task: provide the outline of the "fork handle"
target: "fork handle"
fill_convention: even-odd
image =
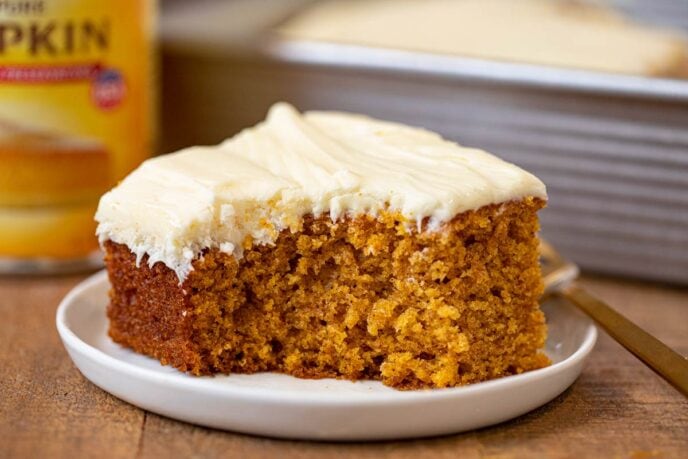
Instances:
[[[672,385],[685,396],[688,397],[688,360],[629,320],[602,301],[574,283],[571,283],[561,289],[558,293],[578,307],[590,317],[614,339]]]

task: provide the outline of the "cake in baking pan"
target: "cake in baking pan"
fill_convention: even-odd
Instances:
[[[194,147],[147,161],[101,199],[96,216],[100,240],[106,251],[106,264],[112,286],[108,310],[112,340],[194,375],[271,371],[309,378],[374,379],[400,389],[450,387],[519,373],[547,366],[550,360],[542,353],[547,329],[537,301],[543,291],[538,260],[538,210],[546,204],[545,185],[534,176],[483,151],[459,146],[429,131],[352,114],[333,112],[299,112],[283,102],[272,107],[265,121],[214,147]]]
[[[688,77],[688,49],[686,39],[675,32],[635,23],[612,10],[590,2],[569,0],[349,0],[318,2],[296,15],[278,30],[284,36],[290,38],[393,48],[517,62],[630,74],[657,76]]]

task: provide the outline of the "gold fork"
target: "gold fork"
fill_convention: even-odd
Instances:
[[[566,260],[548,243],[541,241],[540,251],[544,284],[546,296],[559,296],[574,304],[591,318],[614,339],[659,375],[675,387],[680,392],[688,398],[688,360],[648,333],[603,302],[586,291],[574,282],[579,272],[576,265]]]

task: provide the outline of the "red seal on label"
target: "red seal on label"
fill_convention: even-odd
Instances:
[[[126,86],[123,78],[119,71],[108,69],[100,72],[95,77],[92,82],[91,91],[91,97],[94,104],[104,110],[112,109],[120,105],[126,94]]]

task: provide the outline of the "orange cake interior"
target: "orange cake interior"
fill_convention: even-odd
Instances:
[[[160,178],[171,170],[162,157],[151,161],[102,200],[97,219],[112,288],[107,312],[110,322],[109,334],[114,341],[193,375],[248,373],[272,371],[308,378],[374,379],[399,389],[436,388],[457,386],[524,372],[549,365],[543,351],[547,329],[538,301],[543,289],[538,261],[537,211],[545,205],[544,189],[537,179],[509,164],[504,180],[510,180],[523,191],[517,196],[512,186],[508,191],[514,198],[455,212],[451,218],[437,220],[432,212],[412,222],[408,205],[395,209],[395,194],[376,211],[334,213],[330,196],[329,213],[304,213],[289,224],[276,225],[266,208],[279,209],[279,219],[286,210],[273,200],[240,215],[237,192],[231,192],[233,225],[221,240],[188,247],[203,234],[218,234],[227,228],[219,224],[218,195],[197,194],[215,204],[204,221],[199,213],[173,207],[185,204],[162,194],[152,186],[188,187],[180,199],[196,190],[200,174],[192,182],[172,184]],[[302,116],[285,106],[275,108],[265,124],[244,133],[257,146],[254,136],[275,125],[282,129]],[[350,127],[360,136],[386,134],[381,137],[416,133],[410,128],[375,124],[368,134],[362,130],[374,122],[358,117]],[[488,162],[496,175],[508,163],[478,155]],[[152,213],[160,211],[174,222],[167,228]],[[237,231],[253,219],[257,220],[248,235]],[[307,135],[327,145],[328,141],[301,125]],[[136,205],[127,206],[128,191],[140,197]],[[417,141],[426,147],[441,138],[432,136]],[[363,195],[375,188],[361,183],[357,191]],[[223,147],[229,156],[239,137]],[[223,194],[233,181],[222,175]],[[305,121],[324,128],[320,122],[307,115]],[[343,142],[333,129],[321,131]],[[240,168],[241,160],[233,156],[228,161]],[[352,174],[364,174],[352,164],[348,169]],[[201,228],[206,225],[218,225],[209,233]],[[155,206],[136,207],[150,199]],[[184,166],[184,174],[199,173]],[[425,206],[431,198],[413,202]],[[194,224],[181,224],[186,215]],[[271,165],[271,174],[283,174]],[[204,174],[201,186],[210,186]],[[351,119],[337,118],[338,125]],[[303,203],[302,197],[287,204]],[[284,138],[293,141],[294,131]],[[251,165],[259,161],[252,154]]]

